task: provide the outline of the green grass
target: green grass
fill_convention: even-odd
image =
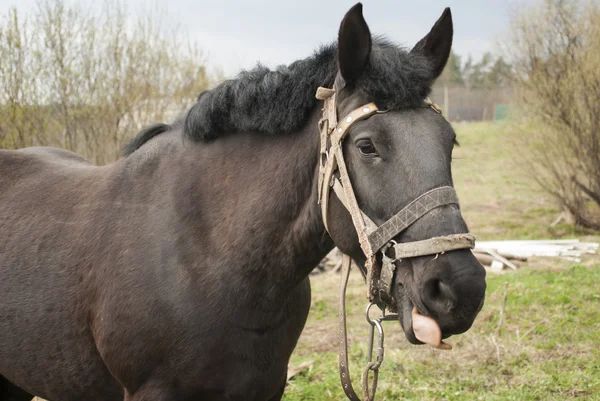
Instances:
[[[386,354],[379,381],[378,400],[561,400],[578,397],[588,400],[600,398],[600,264],[581,265],[549,269],[525,268],[515,273],[489,276],[486,303],[470,332],[449,339],[455,348],[451,351],[440,351],[421,346],[413,346],[404,339],[398,324],[389,321],[386,326]],[[329,315],[330,324],[320,325],[311,317],[291,364],[315,360],[312,368],[296,377],[290,382],[284,400],[311,400],[344,399],[337,372],[336,331],[336,315],[333,309]],[[362,315],[356,309],[363,303],[359,276],[353,275],[353,286],[352,303],[356,312],[350,318],[351,337],[353,341],[351,370],[355,386],[360,387],[359,371],[364,365],[366,346],[366,329]],[[315,282],[315,293],[330,290],[337,280],[333,275]],[[505,283],[509,283],[504,325],[498,333],[498,322],[502,305]]]
[[[590,255],[578,264],[555,259],[533,258],[518,271],[500,275],[488,273],[486,303],[471,329],[467,333],[448,339],[455,348],[449,352],[408,344],[398,323],[386,322],[386,354],[380,375],[377,400],[600,400],[600,257]],[[471,124],[456,127],[460,147],[454,152],[453,173],[464,216],[472,231],[480,240],[573,237],[589,234],[587,239],[598,241],[600,237],[565,224],[549,227],[560,213],[553,200],[531,184],[515,166],[507,141],[507,129],[505,125]],[[337,370],[337,311],[339,276],[331,273],[312,277],[313,297],[311,313],[291,362],[292,366],[307,361],[314,361],[311,367],[290,380],[284,397],[286,401],[344,399]],[[348,320],[352,377],[356,390],[360,390],[360,376],[365,360],[368,327],[364,319],[365,287],[358,273],[352,273],[348,290]],[[504,324],[498,329],[506,282],[509,287]]]

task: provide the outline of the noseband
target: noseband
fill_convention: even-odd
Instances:
[[[334,89],[319,87],[315,98],[324,101],[323,116],[319,122],[320,138],[319,172],[318,177],[318,197],[325,229],[329,232],[328,209],[331,189],[349,212],[363,252],[366,258],[364,275],[367,283],[367,297],[371,304],[375,303],[382,309],[383,315],[379,319],[371,320],[367,313],[367,319],[371,326],[370,348],[368,354],[372,355],[373,334],[376,326],[379,333],[379,345],[376,362],[369,359],[363,375],[363,391],[365,400],[374,400],[378,370],[383,360],[383,330],[380,321],[389,320],[390,315],[385,316],[385,307],[395,313],[396,309],[393,292],[393,280],[397,262],[404,258],[438,254],[453,250],[474,248],[475,238],[471,234],[459,233],[406,243],[398,243],[392,239],[404,231],[420,218],[435,209],[447,205],[458,205],[458,200],[455,190],[449,186],[435,188],[416,198],[387,221],[378,226],[360,209],[350,181],[343,154],[342,144],[350,129],[357,122],[366,119],[381,112],[374,103],[364,105],[352,111],[338,122],[336,104],[336,93]],[[345,291],[350,270],[351,260],[348,255],[343,254],[342,266],[343,270],[340,298],[340,331],[341,335],[339,363],[341,381],[347,397],[354,401],[360,401],[351,384],[348,366],[346,325],[345,320]],[[427,98],[423,105],[441,114],[441,109]],[[368,383],[369,370],[374,372],[370,391]],[[382,252],[381,263],[376,263],[376,254]]]

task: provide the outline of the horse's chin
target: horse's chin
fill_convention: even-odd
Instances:
[[[412,310],[414,306],[407,293],[407,292],[402,284],[396,284],[396,296],[398,319],[408,341],[413,344],[418,345],[425,344],[417,339],[412,324]]]

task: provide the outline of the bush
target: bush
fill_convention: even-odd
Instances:
[[[520,138],[519,158],[531,176],[549,193],[555,197],[563,208],[571,214],[576,224],[600,230],[600,219],[596,210],[600,204],[600,67],[600,10],[597,2],[557,0],[548,0],[520,10],[512,19],[509,49],[515,70],[515,88],[520,96],[527,123],[526,128]]]

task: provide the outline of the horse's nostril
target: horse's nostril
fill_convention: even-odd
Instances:
[[[485,272],[470,251],[466,252],[459,251],[455,252],[449,252],[437,258],[435,264],[426,264],[432,259],[415,259],[412,264],[413,271],[415,275],[414,288],[414,293],[421,296],[415,297],[415,303],[417,307],[423,307],[419,311],[435,320],[441,330],[443,338],[464,332],[470,328],[482,305],[485,294]]]
[[[428,299],[435,299],[439,297],[442,291],[441,286],[441,280],[437,279],[431,279],[425,283],[425,286],[424,290],[425,294]]]
[[[441,280],[436,278],[427,281],[424,286],[424,296],[423,301],[432,311],[438,311],[441,309],[447,310],[451,308],[454,300],[454,297],[450,287]]]
[[[444,296],[444,287],[448,288],[440,279],[429,279],[425,284],[425,292],[428,298],[432,299],[436,299]]]

